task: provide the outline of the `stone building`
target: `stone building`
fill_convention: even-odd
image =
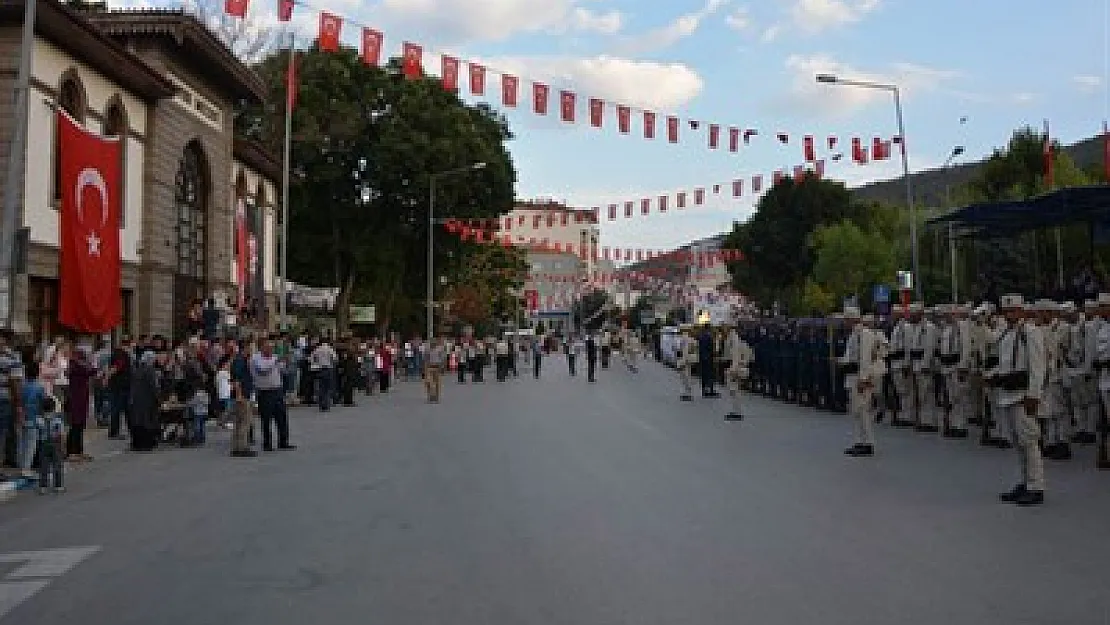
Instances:
[[[55,106],[63,109],[88,128],[105,134],[125,136],[121,235],[123,322],[118,332],[180,336],[186,329],[189,311],[196,301],[213,297],[238,314],[237,303],[247,301],[252,323],[266,325],[274,294],[278,220],[276,192],[281,164],[257,145],[234,139],[234,107],[241,101],[260,101],[266,94],[260,78],[196,19],[179,11],[157,10],[78,12],[52,0],[38,0],[28,119],[28,139],[20,225],[29,229],[28,275],[17,280],[14,328],[38,339],[65,332],[57,323],[58,281],[58,211],[56,176]],[[23,2],[0,5],[0,92],[11,93],[18,61]],[[6,167],[14,112],[9,100],[0,101],[0,166]],[[237,263],[241,258],[252,267],[248,297],[240,299]],[[245,223],[251,230],[248,237],[237,237],[236,225]],[[236,221],[237,207],[243,206],[249,218]]]

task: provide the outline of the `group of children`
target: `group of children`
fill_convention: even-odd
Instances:
[[[37,454],[39,460],[38,483],[38,494],[45,494],[51,482],[56,493],[64,492],[64,439],[66,426],[61,403],[54,397],[47,393],[39,377],[39,363],[30,363],[26,368],[25,381],[22,387],[22,416],[17,420],[16,429],[19,436],[17,457],[19,465],[25,476],[29,474]]]

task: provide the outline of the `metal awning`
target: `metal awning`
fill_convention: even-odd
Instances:
[[[1110,219],[1110,186],[1105,185],[1066,188],[1022,201],[1008,201],[973,204],[927,221],[930,226],[952,226],[958,237],[985,239],[1011,236],[1026,231],[1080,223],[1093,223]]]

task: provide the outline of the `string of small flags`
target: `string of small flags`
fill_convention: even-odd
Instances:
[[[623,135],[631,135],[633,113],[642,118],[642,137],[647,140],[655,140],[661,118],[668,143],[679,143],[683,121],[691,133],[705,129],[707,147],[712,150],[722,149],[727,141],[728,152],[737,153],[754,139],[765,134],[758,129],[739,125],[703,122],[591,96],[582,98],[573,89],[558,89],[558,114],[561,121],[568,124],[579,123],[579,103],[585,102],[588,110],[586,118],[592,128],[603,129],[607,113],[615,115],[617,131]],[[531,84],[531,111],[538,116],[549,116],[553,89],[548,82],[526,78],[472,61],[446,54],[439,54],[440,80],[447,91],[460,92],[463,66],[467,69],[466,83],[470,94],[475,97],[487,97],[488,75],[500,75],[500,102],[504,108],[520,109],[523,83]],[[318,9],[300,0],[277,0],[277,16],[280,22],[289,22],[297,5],[319,13],[317,47],[324,52],[339,52],[344,25],[360,28],[360,56],[367,65],[381,66],[386,36],[380,29],[365,25],[338,14]],[[859,164],[890,158],[892,145],[904,146],[901,136],[888,139],[873,137],[868,148],[861,137],[851,138],[852,160]],[[803,134],[801,142],[804,162],[815,163],[819,160],[818,152],[827,146],[828,158],[839,161],[845,155],[837,150],[842,143],[840,136],[828,135],[822,138],[814,134]],[[424,79],[425,45],[402,40],[401,51],[402,74],[409,79]],[[225,14],[245,19],[251,0],[225,0]],[[771,133],[780,145],[791,145],[792,134],[783,130]],[[289,73],[290,103],[295,82],[292,64]]]

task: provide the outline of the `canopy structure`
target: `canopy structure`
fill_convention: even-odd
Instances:
[[[1026,200],[973,204],[939,217],[928,220],[928,224],[934,226],[953,226],[955,236],[965,238],[986,239],[1011,236],[1026,231],[1087,222],[1094,229],[1095,224],[1110,220],[1110,185],[1065,188]]]

